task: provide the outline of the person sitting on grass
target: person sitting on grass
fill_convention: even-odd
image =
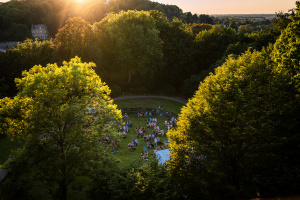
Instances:
[[[143,132],[141,128],[139,131],[139,136],[142,136],[143,134]]]
[[[128,150],[129,148],[130,152],[133,150],[135,150],[135,147],[133,143],[129,143],[128,146]]]
[[[128,114],[126,113],[125,112],[124,118],[128,118]]]
[[[167,144],[168,146],[168,140],[166,138],[164,142],[166,146]]]
[[[155,137],[155,132],[153,130],[152,135],[152,139],[156,138]]]
[[[145,156],[142,150],[141,155],[141,159],[144,160],[145,158]]]
[[[157,137],[157,144],[160,145],[163,143],[161,142],[159,137]]]
[[[149,147],[150,149],[154,148],[154,146],[152,142],[150,140]]]
[[[148,160],[148,151],[145,151],[144,156],[145,160]]]

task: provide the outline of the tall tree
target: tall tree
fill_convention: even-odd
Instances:
[[[55,199],[66,199],[68,186],[76,175],[88,175],[105,160],[105,155],[99,141],[106,133],[113,137],[120,118],[120,112],[113,103],[109,96],[110,91],[107,85],[97,76],[92,68],[96,65],[92,63],[82,63],[78,57],[68,62],[64,62],[63,66],[59,67],[55,64],[49,64],[45,67],[35,66],[30,70],[23,73],[24,78],[16,80],[19,93],[13,99],[7,98],[1,99],[0,105],[1,133],[5,133],[12,139],[18,140],[23,144],[23,148],[19,150],[18,154],[14,155],[6,166],[8,171],[14,173],[14,169],[19,168],[23,168],[24,172],[30,172],[31,177],[24,173],[20,177],[26,176],[29,184],[33,180],[42,182],[47,184],[49,190]],[[11,181],[9,174],[6,179],[1,182],[3,190],[1,194],[5,193],[4,190]]]
[[[69,18],[66,22],[65,26],[59,30],[58,34],[56,35],[55,40],[56,56],[61,60],[67,60],[75,56],[80,56],[84,60],[90,61],[94,51],[93,44],[93,36],[92,27],[89,22],[87,22],[83,19],[79,17],[75,17],[73,18]]]
[[[295,90],[295,84],[291,84],[285,73],[278,73],[269,56],[272,48],[261,52],[247,52],[236,59],[228,58],[226,62],[200,84],[199,89],[183,110],[180,116],[177,130],[170,131],[171,147],[172,151],[170,165],[170,171],[173,177],[179,181],[181,192],[191,199],[208,198],[227,199],[256,197],[257,190],[261,196],[274,196],[292,194],[297,194],[299,185],[299,157],[300,153],[299,144],[299,128],[300,120],[298,115],[300,107],[299,102],[299,91]]]
[[[186,28],[185,24],[180,20],[175,17],[171,23],[166,23],[163,19],[162,21],[163,16],[161,15],[160,17],[156,17],[157,28],[160,32],[160,37],[163,42],[163,61],[164,66],[160,70],[156,77],[157,87],[163,83],[165,92],[171,92],[168,94],[173,95],[177,93],[176,90],[178,90],[183,83],[183,80],[189,77],[195,72],[193,60],[194,52],[193,38],[190,30]],[[152,15],[155,15],[155,12],[152,12]]]
[[[156,69],[153,60],[159,60],[162,56],[162,43],[159,37],[159,32],[156,28],[154,19],[150,16],[149,12],[139,11],[129,11],[125,12],[123,11],[118,14],[110,14],[100,22],[94,24],[94,31],[98,41],[97,41],[102,50],[101,53],[103,68],[109,71],[113,70],[122,77],[116,78],[125,81],[121,74],[126,74],[128,78],[127,80],[130,84],[132,75],[139,71],[144,75],[150,76]]]
[[[209,68],[209,67],[222,57],[227,48],[229,44],[236,43],[238,39],[236,32],[234,29],[221,26],[214,26],[212,29],[203,31],[198,34],[195,39],[196,51],[195,58],[198,65],[198,73]]]

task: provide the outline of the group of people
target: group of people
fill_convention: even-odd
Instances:
[[[150,116],[151,117],[152,116],[152,112],[150,110],[149,114],[146,110],[145,112],[138,112],[138,118],[140,118]]]
[[[131,142],[129,143],[128,144],[128,149],[131,151],[137,149],[134,147],[139,146],[139,142],[136,138],[132,138]]]
[[[157,127],[157,118],[151,118],[149,117],[147,121],[147,127],[148,129],[152,128],[156,129]],[[159,127],[158,128],[159,130]]]
[[[174,117],[173,117],[169,120],[171,121],[165,120],[165,124],[168,129],[169,130],[173,128],[177,122],[177,119]]]
[[[133,126],[132,125],[130,121],[127,121],[125,126],[124,124],[123,126],[119,128],[117,132],[123,133],[123,138],[126,138],[127,134],[129,131],[129,127]]]
[[[143,160],[147,160],[149,155],[149,153],[147,149],[153,149],[153,155],[154,155],[159,151],[165,149],[169,143],[168,139],[162,140],[161,140],[160,136],[164,136],[165,132],[164,130],[161,130],[157,122],[157,118],[152,118],[152,113],[150,112],[138,112],[138,118],[147,117],[146,126],[146,127],[137,126],[135,127],[135,131],[137,135],[137,137],[132,139],[128,144],[128,148],[130,152],[131,151],[136,150],[136,147],[140,145],[138,138],[143,138],[143,141],[147,143],[144,147],[143,151],[141,153],[141,159]],[[126,138],[127,134],[129,131],[129,127],[133,127],[131,121],[127,118],[129,118],[127,113],[126,113],[122,117],[127,119],[126,124],[119,128],[118,132],[124,133],[123,134],[123,138]],[[174,116],[170,119],[165,121],[165,125],[168,129],[169,130],[176,124],[177,120]],[[113,153],[117,152],[118,148],[119,147],[113,144],[112,153]],[[148,132],[150,128],[153,131],[149,134],[147,134],[147,130]],[[163,110],[163,105],[162,105],[158,107]]]
[[[100,139],[100,143],[103,144],[107,145],[106,144],[110,145],[110,144],[112,145],[111,152],[112,153],[118,153],[119,144],[117,140],[118,139],[112,139],[109,134],[107,134],[102,138]]]
[[[142,127],[138,126],[140,127],[136,127],[135,130],[136,133],[138,138],[142,138],[145,133],[146,133],[147,129],[148,128]]]

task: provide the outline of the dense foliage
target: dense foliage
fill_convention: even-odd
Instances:
[[[68,62],[64,62],[63,66],[59,67],[55,64],[49,64],[45,67],[35,66],[28,71],[23,71],[23,78],[16,80],[19,92],[13,99],[7,98],[1,99],[0,103],[1,127],[1,133],[7,134],[11,139],[20,141],[23,147],[17,151],[9,162],[5,166],[6,170],[13,173],[8,178],[1,182],[0,192],[3,199],[17,199],[22,198],[22,194],[16,193],[20,187],[14,186],[14,182],[21,183],[25,178],[28,183],[26,186],[18,185],[22,188],[26,187],[24,195],[29,194],[32,185],[40,182],[47,185],[51,195],[56,199],[66,199],[68,186],[78,174],[87,176],[97,168],[103,166],[103,162],[106,158],[104,151],[104,147],[98,141],[108,133],[112,139],[119,124],[120,112],[112,102],[109,97],[110,91],[108,87],[95,73],[93,69],[94,63],[81,63],[80,58],[75,58]]]
[[[49,198],[66,198],[66,190],[80,174],[92,180],[89,190],[89,198],[94,199],[100,196],[106,199],[233,199],[292,195],[299,194],[300,172],[300,143],[299,64],[300,18],[299,9],[300,3],[296,2],[297,8],[289,15],[279,13],[273,22],[275,28],[253,32],[250,26],[241,27],[233,21],[228,27],[221,25],[214,26],[198,23],[210,23],[210,18],[200,18],[189,13],[184,14],[177,6],[168,6],[146,0],[113,0],[108,3],[91,0],[89,6],[82,6],[84,12],[80,13],[80,7],[74,7],[69,2],[50,0],[38,6],[49,6],[49,16],[53,16],[53,11],[60,10],[47,23],[43,17],[28,17],[28,24],[33,23],[46,23],[55,37],[55,42],[49,41],[40,42],[28,40],[0,55],[1,62],[0,97],[11,96],[2,99],[0,110],[1,130],[12,138],[20,140],[24,147],[16,152],[6,167],[11,174],[1,182],[0,193],[4,199],[33,198],[33,188],[47,188]],[[106,133],[114,134],[113,126],[110,122],[119,119],[119,113],[110,101],[108,87],[102,80],[108,83],[115,94],[127,93],[142,94],[148,93],[178,95],[180,91],[191,99],[180,115],[177,128],[168,133],[171,143],[171,160],[164,168],[153,163],[146,165],[136,163],[120,169],[96,141]],[[17,6],[40,3],[38,1],[14,1],[0,5],[0,13],[10,13],[12,22],[0,24],[7,29],[26,28],[17,20],[30,15],[24,7],[23,14]],[[31,67],[55,62],[60,63],[77,55],[84,61],[93,61],[98,65],[93,72],[91,63],[82,63],[79,58],[71,59],[70,63],[63,62],[60,68],[56,64]],[[92,107],[96,111],[88,114],[87,109]],[[7,37],[7,33],[1,32],[2,37]],[[13,86],[16,77],[17,88]],[[95,72],[102,77],[101,81]]]
[[[76,17],[68,19],[55,37],[55,42],[32,42],[28,40],[24,43],[1,54],[1,76],[1,95],[13,96],[16,92],[14,85],[14,78],[20,78],[22,70],[27,70],[36,63],[44,65],[50,62],[60,63],[77,55],[87,62],[92,61],[97,64],[96,73],[102,77],[111,87],[115,95],[123,93],[135,93],[144,94],[150,91],[170,95],[176,95],[182,90],[182,94],[191,97],[202,79],[216,67],[222,64],[229,54],[239,55],[249,47],[260,50],[264,46],[275,42],[276,36],[271,32],[259,32],[255,34],[237,34],[234,29],[221,26],[213,26],[206,24],[184,24],[179,18],[175,18],[170,22],[164,16],[162,12],[156,11],[123,11],[117,14],[109,14],[99,22],[91,24],[83,19]]]
[[[298,114],[300,110],[299,97],[299,55],[298,51],[299,31],[299,13],[297,13],[275,44],[261,51],[247,51],[237,58],[229,57],[224,64],[216,69],[215,73],[206,78],[200,85],[196,93],[183,110],[178,123],[178,129],[170,132],[172,155],[171,153],[170,170],[171,176],[181,183],[180,194],[185,195],[190,199],[210,199],[214,198],[219,199],[252,198],[258,194],[262,197],[298,194],[299,183],[300,179],[299,173],[300,162],[299,157],[300,119]]]
[[[27,38],[31,38],[31,26],[34,24],[46,24],[49,31],[50,36],[54,37],[58,30],[65,25],[65,21],[70,17],[81,17],[91,23],[97,22],[103,19],[107,13],[112,12],[119,13],[117,12],[132,10],[145,11],[156,10],[162,12],[170,21],[175,17],[179,18],[188,23],[213,23],[213,19],[207,15],[202,15],[198,16],[197,14],[185,13],[176,5],[167,5],[147,0],[113,0],[109,1],[103,0],[89,0],[79,3],[73,0],[67,0],[63,1],[55,0],[34,0],[14,1],[15,0],[0,4],[0,41],[22,41]]]
[[[44,66],[49,63],[55,60],[53,56],[54,51],[53,44],[52,40],[46,41],[41,42],[37,40],[33,41],[28,39],[22,43],[15,47],[10,49],[7,49],[6,53],[0,53],[0,61],[1,59],[0,67],[1,81],[2,79],[1,86],[2,90],[0,90],[0,98],[7,96],[13,97],[12,96],[16,95],[17,90],[15,86],[15,81],[14,83],[15,78],[21,78],[23,71],[31,69],[35,65],[42,65]]]

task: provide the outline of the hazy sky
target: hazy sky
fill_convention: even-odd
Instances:
[[[160,3],[176,5],[180,8],[185,12],[189,11],[193,13],[202,14],[273,14],[280,11],[286,12],[290,9],[295,7],[296,0],[152,0]],[[9,0],[0,0],[0,2],[4,2]]]
[[[180,8],[185,12],[189,11],[193,13],[202,14],[273,14],[280,11],[287,12],[290,8],[295,8],[295,4],[296,0],[152,0],[158,2],[165,4],[169,4],[176,5]]]

